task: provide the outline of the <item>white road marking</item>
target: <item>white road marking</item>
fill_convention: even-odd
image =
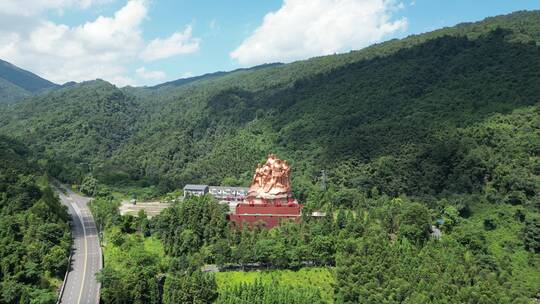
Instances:
[[[81,286],[79,294],[77,303],[81,303],[82,294],[83,294],[85,280],[87,264],[88,248],[87,240],[86,235],[86,230],[83,218],[81,215],[81,211],[79,209],[76,204],[74,204],[73,205],[74,209],[81,220],[82,224],[84,239],[84,253],[85,251],[84,260],[83,273]]]
[[[99,296],[100,284],[96,281],[94,276],[90,276],[87,272],[91,272],[94,275],[102,266],[101,254],[100,253],[101,249],[96,242],[98,239],[95,233],[97,233],[97,227],[93,221],[92,216],[86,205],[90,199],[79,196],[68,189],[68,196],[60,192],[59,195],[64,204],[70,207],[73,219],[77,223],[81,223],[82,229],[76,224],[72,231],[75,237],[71,268],[68,281],[66,283],[66,294],[61,301],[66,304],[82,304],[89,303],[95,300],[95,304],[99,304]],[[81,267],[83,268],[81,279]],[[80,289],[77,287],[81,284]],[[89,275],[88,279],[85,277]]]

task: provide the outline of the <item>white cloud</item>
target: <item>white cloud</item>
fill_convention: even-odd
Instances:
[[[78,8],[85,9],[96,4],[102,4],[113,1],[111,0],[2,0],[0,3],[0,12],[5,14],[27,16],[37,15],[43,11],[51,9],[61,11],[67,8]]]
[[[183,32],[176,32],[166,39],[157,38],[150,42],[140,55],[141,58],[146,61],[150,61],[167,58],[173,56],[183,54],[187,54],[195,52],[199,49],[200,39],[192,37],[192,27],[188,25]]]
[[[278,11],[269,13],[265,16],[262,24],[237,48],[229,55],[243,65],[251,65],[277,61],[288,62],[314,56],[325,55],[364,47],[372,43],[379,41],[387,35],[407,27],[407,18],[393,19],[394,13],[404,6],[393,0],[285,0],[282,6]]]
[[[148,70],[147,71],[145,67],[141,67],[136,70],[136,72],[137,76],[143,79],[152,80],[160,80],[165,78],[166,77],[166,73],[162,71],[156,70],[157,71]]]
[[[136,84],[134,77],[129,74],[129,66],[139,61],[139,55],[145,48],[146,44],[142,36],[141,25],[148,13],[148,0],[129,0],[125,5],[111,16],[100,16],[94,20],[77,26],[69,26],[38,18],[26,18],[38,20],[10,27],[0,27],[0,58],[33,72],[45,78],[58,83],[63,83],[69,81],[80,81],[101,78],[112,82],[119,86]],[[71,1],[80,5],[89,5],[95,2],[104,0],[87,0],[83,1]],[[46,3],[64,3],[71,2],[66,0],[50,1]],[[154,73],[153,77],[159,76]]]

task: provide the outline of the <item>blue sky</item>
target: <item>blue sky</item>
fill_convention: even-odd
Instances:
[[[201,0],[194,1],[181,0],[2,0],[0,4],[0,39],[0,58],[30,70],[59,83],[71,80],[79,81],[101,77],[118,85],[149,85],[189,76],[277,61],[289,62],[314,56],[359,49],[373,43],[428,31],[462,22],[475,21],[491,16],[522,10],[540,9],[540,0],[413,0],[401,1],[379,0],[236,0],[219,1]]]

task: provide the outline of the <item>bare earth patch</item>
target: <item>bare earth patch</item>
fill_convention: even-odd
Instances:
[[[140,210],[144,210],[149,217],[153,217],[159,214],[163,210],[171,206],[171,204],[157,201],[151,202],[138,202],[134,204],[126,200],[123,200],[119,208],[119,210],[121,215],[127,215],[127,214],[136,216]]]

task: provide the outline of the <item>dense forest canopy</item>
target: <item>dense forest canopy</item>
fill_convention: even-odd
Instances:
[[[69,244],[67,215],[39,172],[45,172],[96,197],[90,207],[100,230],[104,232],[105,267],[97,276],[102,284],[101,298],[104,303],[279,303],[285,300],[297,303],[528,303],[540,294],[540,35],[540,12],[519,12],[378,44],[346,54],[320,57],[289,64],[273,64],[225,73],[217,73],[148,88],[118,88],[102,80],[69,85],[0,107],[0,133],[14,139],[0,137],[0,290],[0,303],[28,303],[30,297],[46,304],[55,300],[52,281],[63,273]],[[274,229],[241,229],[227,223],[224,208],[210,197],[194,198],[175,204],[150,220],[143,211],[137,217],[119,214],[118,201],[110,190],[150,188],[149,196],[157,196],[191,183],[247,185],[256,164],[271,152],[291,162],[294,195],[305,205],[301,224],[285,223]],[[217,285],[215,277],[201,272],[204,263],[237,269],[255,266],[278,271],[305,268],[332,270],[332,291],[280,282],[258,280],[224,288]],[[314,210],[323,210],[328,216],[319,219],[307,216]],[[323,169],[327,178],[323,187],[320,176]]]
[[[71,242],[71,238],[67,221],[68,215],[65,207],[61,205],[59,201],[47,183],[47,179],[41,176],[39,168],[27,160],[29,152],[22,144],[0,136],[0,303],[38,303],[47,304],[56,302],[58,284],[64,276],[67,266],[67,259]]]
[[[473,126],[498,113],[508,113],[520,107],[533,105],[539,101],[539,39],[538,12],[519,12],[398,40],[394,40],[347,54],[321,57],[286,65],[271,65],[201,78],[190,83],[148,88],[126,88],[121,90],[103,81],[94,81],[59,89],[4,108],[0,116],[0,131],[28,143],[51,173],[65,181],[80,182],[88,173],[107,185],[159,185],[158,192],[174,190],[187,183],[247,184],[254,164],[271,151],[291,161],[298,191],[305,192],[316,183],[321,170],[325,168],[337,186],[358,188],[365,192],[374,187],[388,194],[438,195],[445,190],[462,193],[477,191],[483,186],[487,175],[494,175],[487,167],[473,175],[459,170],[472,148],[459,130]],[[345,173],[356,178],[342,179],[342,170],[352,170]],[[390,169],[392,176],[384,180]]]

